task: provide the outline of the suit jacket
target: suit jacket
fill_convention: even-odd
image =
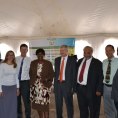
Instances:
[[[65,69],[65,81],[66,91],[71,91],[74,86],[74,84],[76,77],[76,59],[74,57],[68,56],[68,57]],[[59,57],[55,59],[55,72],[54,87],[54,91],[56,92],[58,88],[59,80],[58,81],[59,77],[60,69],[61,57]]]
[[[87,94],[90,95],[95,95],[96,91],[103,93],[103,73],[102,66],[102,62],[97,59],[93,58],[92,58],[89,68],[88,72],[87,83]],[[78,60],[77,68],[78,66],[78,69],[83,59],[82,57],[80,60]]]
[[[118,102],[118,69],[113,79],[112,90],[111,94],[111,98],[115,100],[114,101]]]
[[[43,84],[44,86],[49,87],[52,85],[53,77],[54,77],[54,73],[53,68],[51,62],[47,61],[49,60],[44,60],[43,62],[43,66],[41,75],[42,79],[40,80]],[[33,85],[37,78],[37,71],[38,59],[33,61],[32,60],[30,67],[29,76],[30,74],[30,85]]]

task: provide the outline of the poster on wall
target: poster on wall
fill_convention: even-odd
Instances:
[[[61,45],[67,45],[69,48],[69,55],[74,55],[75,39],[76,38],[51,38],[49,39],[43,39],[37,40],[39,39],[35,40],[31,40],[29,43],[30,53],[32,60],[36,59],[36,57],[35,53],[38,48],[42,48],[44,49],[46,54],[45,55],[45,59],[49,60],[50,61],[54,64],[54,59],[59,56],[60,56],[60,52],[59,50]]]

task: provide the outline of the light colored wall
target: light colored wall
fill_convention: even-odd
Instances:
[[[115,49],[114,57],[115,56],[117,56],[118,39],[118,38],[110,37],[105,37],[97,36],[99,37],[84,38],[79,38],[81,39],[77,38],[75,44],[75,54],[77,54],[78,58],[84,57],[83,56],[83,48],[88,45],[93,47],[94,50],[93,55],[95,57],[101,60],[102,61],[106,58],[105,51],[105,46],[109,44],[113,45]]]
[[[101,60],[101,61],[106,58],[105,51],[105,49],[104,51],[106,45],[108,44],[112,44],[115,48],[116,51],[117,50],[118,44],[118,38],[112,37],[108,37],[98,36],[96,37],[76,38],[75,45],[75,54],[79,55],[78,56],[78,58],[84,57],[83,56],[83,48],[88,45],[92,46],[94,50],[93,56]],[[29,45],[29,40],[25,40],[15,39],[11,40],[13,39],[1,39],[0,42],[0,50],[2,59],[4,59],[4,57],[7,51],[9,50],[13,50],[15,53],[17,57],[20,53],[19,48],[20,44],[25,43],[28,45]],[[117,54],[115,50],[115,54],[113,55],[117,56]],[[30,54],[30,52],[28,52],[28,57]]]
[[[20,52],[19,48],[20,44],[24,43],[28,45],[29,45],[29,41],[27,40],[19,40],[15,39],[17,40],[13,39],[14,40],[10,39],[11,40],[7,39],[3,39],[1,40],[0,41],[0,48],[1,58],[4,59],[5,55],[8,50],[13,50],[16,56],[17,56],[21,53]],[[28,54],[29,56],[29,51]]]

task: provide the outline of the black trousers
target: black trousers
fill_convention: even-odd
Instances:
[[[63,115],[63,110],[62,112],[63,106],[63,98],[64,98],[67,110],[67,114],[68,118],[73,118],[73,95],[72,91],[68,91],[67,88],[67,87],[66,83],[58,83],[58,86],[55,91],[55,98],[56,108],[56,112],[57,118],[63,118],[62,113]]]
[[[25,114],[26,118],[31,118],[31,111],[30,98],[30,89],[29,80],[23,80],[25,81],[20,81],[20,94],[17,98],[18,104],[17,113],[18,111],[18,118],[23,118],[22,113],[22,107],[21,96],[23,99],[23,101],[25,109]]]
[[[115,106],[117,111],[117,118],[118,118],[118,101],[114,101]]]
[[[102,96],[97,97],[95,93],[91,93],[91,90],[89,94],[88,92],[88,90],[87,86],[85,86],[77,84],[77,93],[78,103],[80,111],[80,118],[99,118],[100,111],[101,97]]]

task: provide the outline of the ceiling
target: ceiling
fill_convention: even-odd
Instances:
[[[0,0],[0,37],[36,37],[61,36],[75,36],[91,34],[97,34],[104,33],[117,34],[118,32],[118,0]]]

